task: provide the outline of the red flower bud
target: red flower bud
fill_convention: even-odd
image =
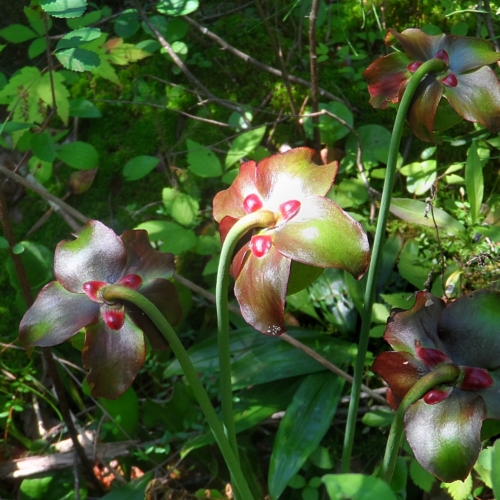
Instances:
[[[263,204],[260,198],[257,194],[250,194],[244,199],[243,204],[245,212],[248,214],[252,213],[262,208]]]
[[[100,298],[99,293],[104,287],[108,286],[108,283],[101,281],[90,281],[82,284],[83,291],[93,302],[103,303],[103,300]]]
[[[465,390],[479,390],[488,388],[492,386],[494,382],[492,378],[486,369],[479,368],[475,367],[461,367],[464,376],[463,380],[456,386]]]
[[[134,274],[130,274],[118,280],[117,284],[120,285],[124,286],[133,290],[137,290],[141,284],[142,282],[142,278],[138,275]]]
[[[448,67],[449,65],[449,56],[446,50],[442,49],[440,49],[435,55],[434,57],[437,59],[441,59]]]
[[[426,404],[433,405],[441,402],[448,398],[451,392],[450,390],[434,389],[432,389],[432,390],[425,394],[423,398],[423,399]]]
[[[458,85],[458,80],[456,76],[452,73],[449,73],[447,76],[440,80],[439,81],[446,86],[454,88],[455,87]]]
[[[105,303],[101,308],[101,312],[103,319],[109,328],[113,330],[117,330],[121,329],[124,323],[125,319],[125,313],[124,306],[119,304],[115,304],[111,305]]]
[[[419,61],[416,61],[409,64],[408,64],[407,68],[411,73],[415,73],[417,70],[423,63]]]
[[[452,361],[441,351],[436,349],[428,348],[422,348],[419,341],[415,341],[416,349],[416,353],[418,357],[422,360],[429,369],[431,369],[440,364],[446,363],[450,363]]]
[[[301,205],[300,201],[296,200],[291,200],[281,204],[279,207],[280,212],[285,222],[292,218],[298,211],[300,209]]]
[[[259,258],[265,256],[269,251],[272,245],[272,240],[271,236],[265,235],[257,235],[252,237],[250,244],[250,248],[252,252],[255,256]]]

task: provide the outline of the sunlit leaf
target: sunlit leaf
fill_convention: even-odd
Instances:
[[[149,173],[157,166],[160,161],[158,157],[144,155],[142,156],[138,156],[129,160],[125,165],[122,172],[124,177],[128,181],[134,181],[146,176]]]
[[[75,18],[81,16],[87,8],[87,0],[40,0],[40,4],[43,10],[52,16],[62,18]]]
[[[61,145],[56,148],[56,156],[68,165],[79,170],[91,169],[97,166],[99,159],[97,150],[91,144],[80,141],[73,142]]]

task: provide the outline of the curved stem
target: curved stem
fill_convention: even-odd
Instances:
[[[119,285],[109,285],[103,291],[103,299],[107,301],[127,301],[137,306],[150,318],[165,337],[181,366],[185,376],[201,408],[228,467],[234,486],[241,496],[241,500],[254,500],[240,467],[239,463],[224,432],[223,426],[217,416],[208,396],[184,347],[173,329],[155,305],[140,293]]]
[[[394,471],[399,448],[404,430],[404,416],[408,407],[423,397],[429,391],[435,387],[444,384],[452,384],[456,382],[460,376],[460,369],[455,364],[446,364],[440,366],[423,377],[413,386],[404,398],[397,411],[393,422],[391,428],[386,447],[381,473],[381,477],[390,485]]]
[[[396,172],[397,161],[403,127],[409,106],[418,85],[429,72],[440,71],[444,68],[444,62],[439,59],[433,59],[422,64],[411,78],[403,95],[397,112],[390,144],[386,173],[370,264],[364,298],[364,304],[357,357],[355,366],[354,377],[345,434],[341,470],[344,474],[349,471],[359,404],[359,400],[368,344],[371,321],[372,309],[375,298],[377,280],[382,258],[382,249]]]
[[[270,211],[260,210],[244,217],[236,222],[227,234],[222,247],[218,268],[216,288],[216,304],[218,323],[218,341],[220,373],[220,390],[223,420],[226,432],[234,454],[238,459],[238,452],[233,414],[230,347],[229,326],[228,291],[230,266],[235,247],[240,238],[250,230],[256,227],[267,227],[276,223],[276,215]]]

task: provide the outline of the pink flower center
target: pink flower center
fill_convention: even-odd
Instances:
[[[416,61],[409,64],[408,64],[407,68],[411,73],[415,73],[417,70],[423,63],[418,61]]]
[[[456,76],[452,73],[449,73],[447,76],[440,80],[440,82],[446,86],[454,88],[455,87],[458,85],[458,80]]]
[[[441,59],[446,65],[447,66],[449,66],[449,56],[445,49],[440,49],[435,55],[434,57],[437,59]]]
[[[247,214],[253,213],[254,212],[262,208],[263,206],[262,200],[260,198],[257,194],[252,193],[245,198],[243,202],[243,206],[246,213]]]
[[[266,255],[269,251],[272,245],[272,240],[271,236],[267,235],[257,235],[252,237],[250,244],[250,248],[254,256],[260,258]]]
[[[296,200],[290,200],[281,204],[279,207],[280,212],[285,222],[292,218],[299,210],[301,206],[301,205],[300,201]]]
[[[492,386],[494,382],[487,370],[481,368],[471,367],[461,367],[464,378],[457,386],[458,387],[465,390],[479,390],[488,388]]]

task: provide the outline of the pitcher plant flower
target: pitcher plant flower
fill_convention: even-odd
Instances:
[[[495,134],[500,130],[500,83],[492,69],[487,66],[500,60],[500,53],[495,52],[493,45],[486,41],[478,38],[443,34],[431,36],[418,29],[408,29],[400,33],[390,28],[385,39],[386,45],[391,46],[399,41],[404,52],[395,52],[377,59],[367,68],[363,74],[367,81],[371,104],[376,108],[384,109],[391,103],[399,102],[411,76],[424,62],[434,58],[443,61],[443,70],[438,73],[428,73],[418,87],[409,109],[408,119],[414,133],[422,140],[430,142],[435,141],[434,131],[438,128],[446,128],[451,125],[450,116],[455,111],[459,116],[455,122],[461,119],[479,123]],[[441,115],[443,119],[442,127],[436,127],[440,116],[438,108],[444,105],[441,101],[443,96],[451,106],[444,109]]]
[[[266,227],[258,227],[236,254],[232,262],[231,273],[235,280],[235,294],[245,320],[260,332],[270,335],[279,335],[285,332],[284,309],[292,261],[319,268],[336,267],[347,271],[358,279],[364,274],[369,262],[369,247],[367,237],[360,225],[331,200],[325,196],[330,189],[337,173],[337,162],[321,165],[314,164],[315,151],[304,147],[274,155],[259,162],[251,161],[243,163],[232,185],[215,196],[213,212],[223,241],[231,228],[238,220],[262,210],[274,213],[274,221]]]
[[[435,387],[407,409],[404,420],[406,436],[416,458],[425,469],[445,482],[465,479],[474,465],[481,449],[480,431],[484,419],[500,419],[500,291],[485,289],[468,294],[447,305],[440,299],[427,292],[418,292],[415,305],[407,311],[397,309],[392,311],[383,337],[396,350],[383,353],[376,358],[372,370],[388,383],[387,398],[390,405],[396,409],[406,394],[420,378],[444,364],[453,364],[459,368],[460,376],[455,384]]]
[[[149,242],[147,232],[142,230],[128,230],[119,237],[109,228],[97,221],[89,221],[74,240],[60,242],[55,250],[54,273],[56,280],[45,286],[24,316],[20,325],[20,342],[26,348],[54,346],[67,340],[85,327],[85,339],[82,354],[83,367],[88,370],[87,379],[93,395],[113,399],[119,397],[131,384],[143,364],[146,354],[145,333],[154,348],[166,348],[166,341],[150,319],[130,303],[108,302],[102,297],[106,287],[113,284],[135,290],[151,301],[170,322],[179,321],[181,314],[180,304],[175,286],[167,279],[172,277],[174,269],[174,255],[153,250]]]

